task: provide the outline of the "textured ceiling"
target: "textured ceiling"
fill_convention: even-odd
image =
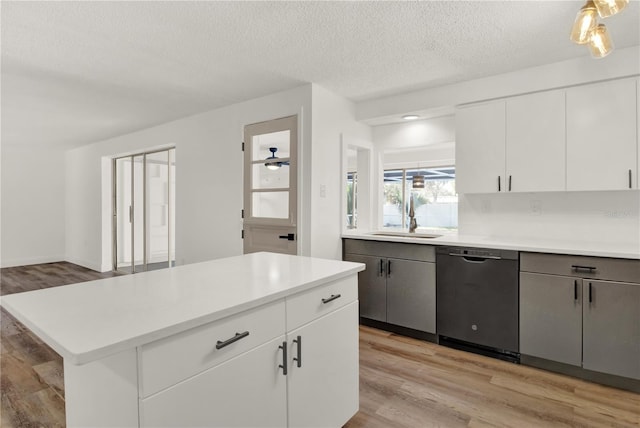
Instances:
[[[568,39],[569,29],[583,1],[469,1],[375,2],[120,2],[1,2],[2,92],[2,144],[58,145],[71,147],[119,135],[192,114],[313,82],[355,101],[426,88],[588,55],[586,49],[572,44]],[[640,3],[636,0],[622,13],[606,20],[618,48],[640,45]]]

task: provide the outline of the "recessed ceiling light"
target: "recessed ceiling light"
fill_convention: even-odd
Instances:
[[[407,120],[414,120],[419,118],[419,116],[418,115],[410,114],[408,115],[406,115],[402,116],[402,119]]]

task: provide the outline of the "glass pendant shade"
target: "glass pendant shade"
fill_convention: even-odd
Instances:
[[[590,41],[588,46],[591,53],[592,57],[597,58],[602,58],[606,56],[614,49],[613,42],[604,24],[599,24],[591,33]]]
[[[412,188],[417,189],[422,189],[425,187],[424,176],[420,175],[415,175],[417,176],[413,176],[412,183]]]
[[[605,18],[613,15],[619,12],[626,7],[630,0],[594,0],[594,3],[600,17]]]
[[[580,10],[577,15],[570,35],[570,40],[578,44],[585,44],[589,42],[591,31],[596,28],[597,11],[593,1],[589,0]]]

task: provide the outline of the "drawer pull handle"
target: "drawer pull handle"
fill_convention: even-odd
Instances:
[[[581,271],[587,271],[590,273],[592,273],[596,271],[597,269],[597,267],[587,266],[575,265],[571,265],[572,270],[573,270],[576,272],[583,270]]]
[[[339,294],[333,295],[333,294],[328,298],[322,298],[322,303],[325,304],[337,299],[341,297],[341,295]]]
[[[297,362],[297,367],[302,367],[302,349],[301,351],[302,345],[301,336],[296,336],[298,337],[292,341],[297,344],[297,356],[292,360]]]
[[[216,349],[221,349],[227,346],[248,336],[249,336],[249,331],[246,331],[242,333],[236,333],[234,337],[231,338],[224,341],[217,341],[216,345]]]
[[[287,342],[283,341],[279,348],[283,350],[282,357],[283,355],[283,362],[279,367],[280,369],[281,367],[283,371],[283,375],[287,376]]]

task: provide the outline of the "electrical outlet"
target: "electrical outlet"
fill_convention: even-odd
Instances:
[[[531,210],[531,214],[534,215],[538,216],[542,214],[542,204],[540,200],[532,200],[530,204]]]

